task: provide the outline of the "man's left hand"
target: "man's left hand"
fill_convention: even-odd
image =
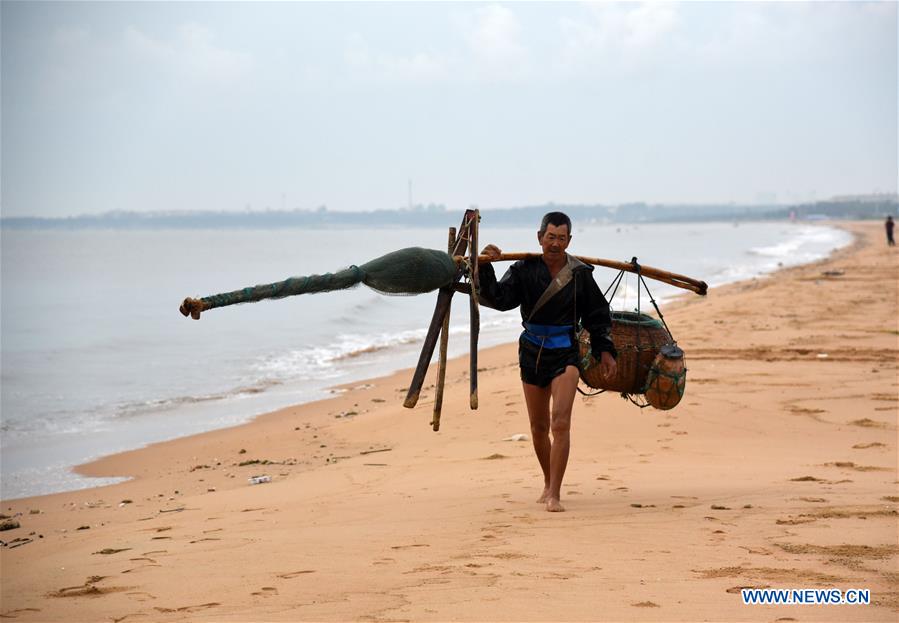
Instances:
[[[615,377],[617,373],[617,363],[614,357],[608,352],[602,352],[600,360],[600,373],[604,379],[610,379]]]

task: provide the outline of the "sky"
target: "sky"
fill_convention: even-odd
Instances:
[[[561,203],[790,203],[839,195],[897,191],[897,55],[897,3],[862,3],[448,3],[124,3],[17,3],[0,3],[0,167],[0,206],[3,216],[64,216],[112,211],[260,210],[279,209],[380,210],[434,202],[453,210]]]

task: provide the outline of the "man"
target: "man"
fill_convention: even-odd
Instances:
[[[894,233],[894,222],[892,216],[888,216],[885,222],[885,228],[887,239],[888,246],[895,246]]]
[[[498,283],[491,263],[480,266],[480,300],[485,305],[504,312],[520,306],[524,329],[519,341],[519,363],[524,395],[529,417],[534,448],[544,476],[544,490],[537,502],[546,504],[546,511],[557,512],[564,511],[560,498],[561,485],[569,457],[571,412],[579,378],[578,363],[580,356],[575,330],[579,320],[589,332],[593,356],[599,361],[602,375],[608,378],[616,374],[615,348],[609,336],[611,321],[608,304],[592,276],[593,267],[582,263],[566,253],[571,240],[571,220],[562,212],[551,212],[544,216],[537,237],[543,256],[515,262]],[[483,253],[495,260],[502,252],[492,244],[484,248]]]

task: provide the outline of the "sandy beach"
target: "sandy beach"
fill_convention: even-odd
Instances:
[[[899,610],[899,493],[897,469],[899,253],[885,246],[881,221],[841,224],[856,235],[855,243],[824,261],[682,298],[663,309],[689,367],[686,396],[674,411],[640,410],[616,395],[577,398],[572,423],[572,453],[562,492],[566,513],[547,513],[536,501],[543,483],[530,443],[503,440],[517,433],[529,433],[513,344],[480,352],[480,410],[468,410],[467,357],[449,362],[441,432],[431,431],[434,367],[415,411],[401,407],[411,370],[336,390],[332,398],[267,414],[246,425],[184,438],[117,455],[77,468],[87,476],[132,476],[119,485],[3,502],[2,512],[21,526],[2,532],[0,617],[24,621],[482,621],[895,621]],[[871,605],[743,605],[739,587],[871,589]],[[249,485],[249,476],[270,475],[267,484]]]

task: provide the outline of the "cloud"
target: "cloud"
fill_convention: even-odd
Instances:
[[[358,77],[365,79],[411,82],[428,82],[440,80],[449,76],[452,63],[448,57],[430,52],[416,52],[408,55],[394,54],[372,49],[364,37],[358,34],[352,34],[347,39],[344,51],[344,59],[351,72]]]
[[[590,16],[587,20],[575,20],[568,17],[560,17],[559,24],[565,40],[564,54],[570,62],[588,62],[612,53],[632,53],[651,48],[659,44],[678,27],[679,20],[677,3],[628,3],[624,5],[609,3],[587,4]]]
[[[471,51],[478,60],[495,69],[507,69],[519,65],[527,55],[525,47],[521,42],[521,26],[515,13],[507,7],[496,5],[492,5],[476,9],[469,19],[464,33]]]
[[[697,58],[709,63],[724,64],[738,63],[749,64],[782,64],[787,61],[829,62],[842,55],[851,47],[866,47],[870,36],[890,27],[895,34],[896,2],[862,3],[823,2],[819,3],[736,3],[716,30],[707,40],[694,43],[694,50]]]
[[[153,37],[134,27],[126,28],[124,36],[126,46],[133,53],[147,62],[156,64],[170,71],[185,75],[190,78],[221,84],[228,84],[236,82],[249,73],[252,66],[252,59],[248,54],[229,50],[215,44],[212,32],[203,26],[195,24],[184,24],[177,29],[176,36],[172,39],[162,39]]]
[[[357,33],[348,36],[344,50],[344,61],[357,78],[376,80],[427,82],[447,81],[456,82],[513,79],[527,73],[527,51],[522,42],[522,30],[519,20],[513,11],[503,6],[489,5],[456,15],[453,20],[461,46],[446,45],[442,50],[417,51],[399,54],[373,48],[365,38]]]

